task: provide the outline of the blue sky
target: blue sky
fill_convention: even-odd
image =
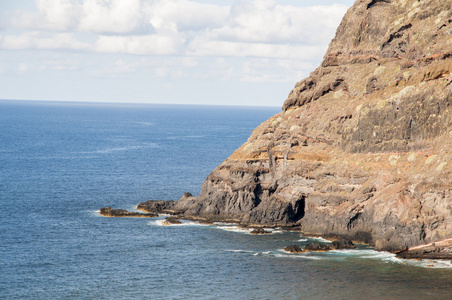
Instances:
[[[196,0],[0,0],[0,99],[48,100],[104,102],[164,103],[281,106],[293,86],[318,66],[344,13],[353,4],[353,0]]]

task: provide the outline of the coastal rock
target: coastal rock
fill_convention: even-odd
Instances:
[[[250,233],[250,234],[257,235],[271,234],[271,231],[266,230],[262,228],[257,228],[253,229]]]
[[[155,200],[149,200],[138,204],[136,208],[145,212],[152,213],[167,213],[172,212],[174,211],[175,201]]]
[[[350,240],[346,239],[340,239],[342,240],[333,241],[329,246],[330,250],[334,250],[349,249],[356,249],[356,245]]]
[[[452,14],[452,0],[419,1],[415,0],[394,0],[390,1],[358,0],[346,13],[319,67],[307,78],[297,83],[282,107],[282,111],[257,127],[247,141],[209,175],[203,185],[200,196],[183,205],[187,217],[215,221],[231,221],[247,226],[297,226],[306,234],[339,236],[372,244],[379,250],[397,250],[452,237]]]
[[[192,196],[192,194],[188,193],[184,193],[182,197],[178,201],[168,200],[170,201],[160,200],[150,200],[142,202],[137,205],[137,209],[141,210],[145,212],[161,214],[168,214],[175,215],[182,214],[189,208],[193,206],[197,199],[197,198]]]
[[[285,247],[284,251],[292,253],[303,253],[304,251],[297,245],[293,245]]]
[[[162,222],[162,225],[167,226],[174,225],[178,225],[183,223],[177,218],[175,217],[167,217],[166,216],[165,221]]]
[[[298,246],[296,245],[288,246],[283,250],[292,253],[303,253],[308,251],[313,252],[324,252],[332,250],[349,249],[355,249],[356,247],[351,240],[343,239],[335,241],[334,241],[330,244],[329,244],[314,242],[308,244],[302,249]]]
[[[411,259],[448,259],[448,260],[452,259],[452,239],[448,239],[439,241],[432,243],[420,245],[403,250],[396,253],[398,258]]]
[[[122,209],[114,209],[110,207],[104,207],[106,208],[101,208],[99,212],[101,216],[110,217],[155,217],[159,216],[157,214],[149,213],[143,214],[145,213],[132,212]]]
[[[329,251],[332,250],[330,246],[329,245],[315,242],[314,243],[310,243],[308,244],[304,247],[304,251],[321,252]]]

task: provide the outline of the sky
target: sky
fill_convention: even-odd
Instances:
[[[281,106],[294,85],[318,66],[346,10],[353,4],[352,0],[125,0],[0,0],[0,99],[102,102],[274,106]]]

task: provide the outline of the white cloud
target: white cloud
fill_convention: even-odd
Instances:
[[[17,80],[19,86],[23,85],[21,78],[34,78],[33,82],[46,79],[43,83],[72,81],[83,82],[95,101],[96,95],[109,94],[117,98],[126,97],[124,91],[141,89],[145,99],[185,99],[192,101],[205,96],[204,102],[215,101],[228,101],[245,86],[258,87],[258,92],[248,92],[253,97],[259,93],[268,98],[279,93],[273,87],[280,86],[284,93],[290,89],[294,82],[309,74],[320,62],[340,20],[346,9],[345,5],[302,6],[305,1],[245,0],[227,0],[234,5],[225,5],[226,1],[204,0],[35,0],[36,8],[3,12],[2,30],[0,36],[1,80]],[[36,90],[28,89],[16,98],[48,98],[39,84]],[[19,89],[10,84],[10,91],[0,91],[4,97],[18,94]],[[312,0],[308,3],[331,3],[335,1],[318,1]],[[79,96],[84,98],[84,90],[80,88]],[[224,88],[226,93],[218,93],[218,88]],[[291,2],[292,6],[279,4]],[[21,73],[28,76],[12,76]],[[61,95],[73,95],[62,91]],[[168,96],[166,91],[174,91]]]
[[[154,2],[149,8],[149,20],[151,25],[155,28],[157,32],[183,32],[204,31],[209,29],[223,26],[229,13],[230,9],[229,7],[221,6],[210,4],[203,4],[185,0],[160,0]]]
[[[203,56],[224,56],[247,57],[287,58],[296,59],[302,59],[317,60],[321,58],[326,50],[327,44],[321,45],[315,45],[311,46],[307,45],[287,44],[252,43],[240,42],[220,41],[204,39],[196,39],[189,45],[188,52],[190,55]]]
[[[110,33],[123,34],[141,32],[149,32],[149,27],[148,18],[146,14],[146,2],[139,0],[84,0],[82,4],[80,5],[81,13],[78,20],[78,30],[83,31],[102,33]]]
[[[81,13],[79,4],[68,0],[35,0],[38,11],[34,12],[19,12],[15,14],[11,21],[11,25],[16,28],[27,30],[43,30],[66,31],[75,29],[77,23]]]
[[[62,59],[58,58],[59,59],[46,60],[42,61],[42,63],[39,68],[41,70],[46,70],[50,69],[58,71],[72,71],[79,70],[81,67],[82,63],[80,58],[66,58]]]
[[[29,68],[29,66],[25,63],[20,63],[17,69],[20,74],[22,74],[26,73]]]
[[[73,1],[67,0],[36,0],[38,12],[17,14],[12,21],[13,27],[45,32],[42,36],[26,31],[19,36],[5,38],[3,47],[15,49],[36,48],[86,50],[107,53],[125,53],[139,55],[212,55],[266,57],[282,57],[319,56],[318,51],[324,51],[346,9],[344,5],[300,7],[278,5],[275,0],[237,0],[233,6],[225,6],[206,4],[185,0],[86,0]],[[88,32],[97,36],[90,45],[76,40],[71,34],[76,32]]]
[[[35,49],[43,49],[54,50],[58,49],[75,50],[83,50],[83,51],[91,49],[91,45],[87,43],[83,42],[77,40],[72,33],[56,33],[56,34],[40,32],[31,32],[16,36],[10,35],[0,37],[0,47],[6,49],[14,50]]]
[[[100,36],[96,44],[95,49],[97,52],[114,53],[122,53],[138,55],[169,55],[177,53],[179,48],[183,45],[184,41],[183,39],[176,37],[157,35],[148,35],[144,36]]]
[[[236,3],[232,8],[228,23],[221,27],[212,31],[211,34],[215,37],[222,40],[234,40],[251,42],[288,43],[325,43],[325,39],[331,38],[340,19],[345,12],[346,7],[341,5],[306,7],[297,7],[276,5],[276,1],[270,0],[262,0],[260,1],[241,1]]]

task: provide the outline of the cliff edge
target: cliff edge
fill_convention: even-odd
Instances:
[[[247,226],[300,226],[303,233],[344,236],[375,245],[377,249],[388,250],[403,249],[452,237],[452,0],[358,0],[346,13],[320,66],[307,78],[297,83],[284,104],[281,112],[260,125],[245,143],[211,173],[203,184],[200,196],[192,202],[185,215],[195,219],[236,222]]]

